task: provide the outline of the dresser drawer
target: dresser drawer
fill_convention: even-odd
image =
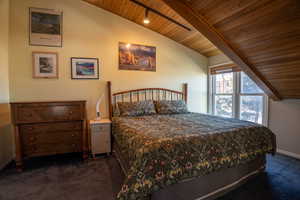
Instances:
[[[84,119],[84,115],[83,106],[80,104],[23,104],[21,105],[15,105],[14,118],[15,123],[31,123],[48,122],[63,121],[78,120],[82,120]]]
[[[52,155],[66,153],[77,152],[81,152],[82,150],[82,148],[81,144],[75,143],[65,144],[67,143],[61,143],[57,144],[39,144],[25,145],[23,149],[24,155],[26,157],[30,157],[48,155]]]
[[[109,124],[103,124],[99,125],[95,125],[91,126],[91,130],[95,132],[99,132],[103,133],[106,132],[110,132],[111,128],[111,125]]]
[[[81,132],[79,131],[60,132],[58,132],[60,131],[49,134],[45,132],[31,133],[21,133],[22,142],[26,147],[26,145],[39,144],[54,144],[67,143],[65,144],[74,143],[80,143],[81,141]]]
[[[78,122],[64,122],[48,123],[32,124],[28,124],[20,125],[20,129],[22,133],[32,133],[45,132],[50,133],[60,131],[78,131],[82,130],[82,122],[80,121]]]

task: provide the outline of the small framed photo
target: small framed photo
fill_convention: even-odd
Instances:
[[[30,8],[29,11],[29,32],[30,30],[29,37],[30,35],[29,40],[30,45],[37,46],[61,47],[62,47],[62,29],[63,13],[60,11],[52,9],[36,8]]]
[[[34,52],[32,53],[33,61],[33,78],[58,78],[58,53],[54,52]]]
[[[72,79],[99,79],[99,62],[98,58],[84,58],[72,57],[71,59],[71,63]]]

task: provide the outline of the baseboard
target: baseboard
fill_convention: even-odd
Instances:
[[[298,159],[300,159],[300,155],[298,154],[287,151],[281,149],[277,149],[277,152],[284,155],[292,157]]]

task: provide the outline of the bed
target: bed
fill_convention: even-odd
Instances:
[[[230,119],[203,114],[179,111],[179,105],[175,113],[152,113],[148,115],[119,115],[121,105],[129,105],[133,102],[140,102],[145,103],[153,101],[158,111],[160,102],[178,102],[187,102],[187,83],[182,92],[161,88],[146,88],[115,93],[111,94],[111,83],[108,82],[109,109],[111,118],[113,122],[113,146],[115,154],[125,174],[125,179],[122,188],[117,197],[118,200],[145,199],[150,200],[203,200],[214,199],[226,193],[244,183],[249,179],[264,171],[266,161],[264,156],[268,153],[275,154],[276,148],[275,135],[266,127],[253,123],[234,119]]]

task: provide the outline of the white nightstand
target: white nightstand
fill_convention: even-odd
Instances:
[[[90,135],[90,142],[91,152],[94,158],[96,154],[108,153],[107,154],[109,155],[111,152],[111,121],[108,119],[103,119],[99,120],[91,120],[89,121]]]

